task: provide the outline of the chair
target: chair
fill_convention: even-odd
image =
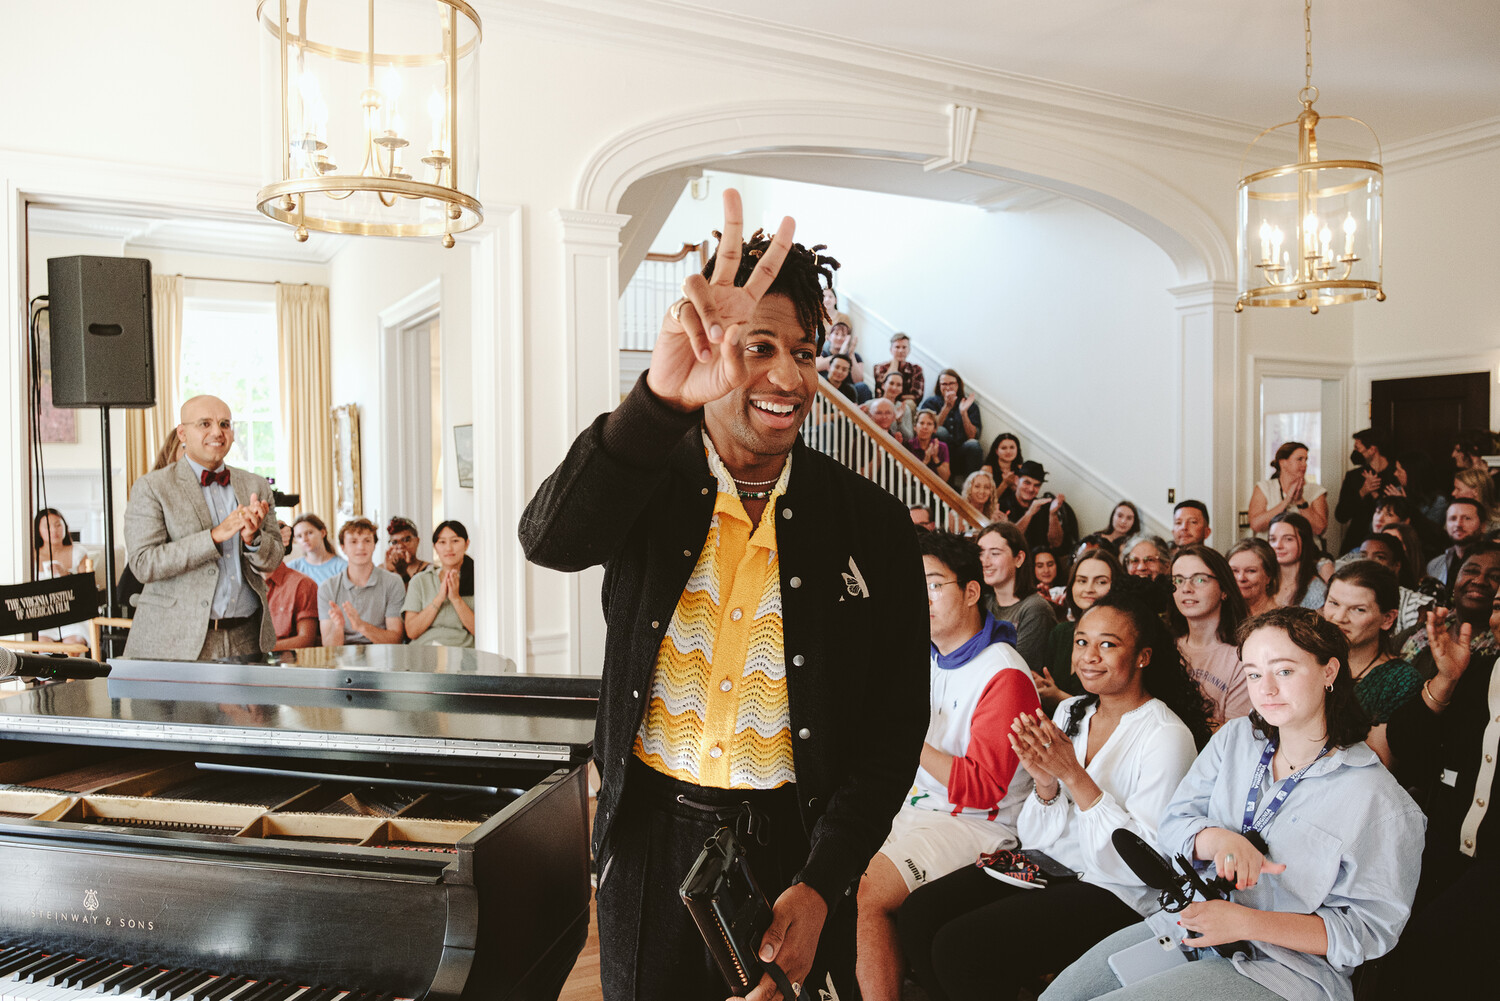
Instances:
[[[93,573],[80,573],[44,580],[12,585],[0,585],[0,636],[13,636],[92,621],[99,610],[98,590]],[[10,638],[0,640],[0,646],[16,651],[84,656],[97,648],[88,643]]]
[[[102,643],[101,638],[102,629],[106,627],[130,629],[133,624],[133,620],[126,618],[103,616],[97,616],[89,620],[89,655],[92,660],[101,661],[105,658],[100,656]]]

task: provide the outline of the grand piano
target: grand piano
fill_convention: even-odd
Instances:
[[[591,752],[597,680],[525,674],[495,654],[429,647],[373,646],[303,651],[283,662],[193,663],[113,660],[110,677],[48,685],[0,699],[0,998],[45,1001],[112,996],[215,1001],[372,1001],[390,999],[555,1001],[586,939],[590,899],[586,765]]]

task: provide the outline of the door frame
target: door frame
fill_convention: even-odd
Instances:
[[[400,513],[421,523],[420,515],[431,502],[432,469],[417,470],[418,458],[431,449],[419,432],[423,427],[430,429],[430,405],[424,413],[418,413],[417,401],[408,390],[409,374],[401,363],[404,357],[404,339],[413,332],[428,325],[441,316],[442,280],[437,278],[379,312],[379,358],[383,405],[380,419],[384,454],[382,464],[384,482],[380,494],[386,505],[385,517]],[[423,488],[413,487],[419,481]]]
[[[1490,391],[1489,428],[1500,427],[1500,349],[1476,354],[1416,358],[1408,360],[1359,365],[1355,367],[1357,398],[1350,416],[1361,427],[1369,427],[1372,396],[1372,382],[1381,380],[1458,374],[1481,371],[1490,373],[1496,380]]]
[[[1266,378],[1297,378],[1337,382],[1340,402],[1335,414],[1324,413],[1324,421],[1332,419],[1337,426],[1323,429],[1324,440],[1347,440],[1352,433],[1350,420],[1356,420],[1350,388],[1355,378],[1355,366],[1314,362],[1285,357],[1251,356],[1246,367],[1247,382],[1244,388],[1245,412],[1248,417],[1241,430],[1242,455],[1241,482],[1253,490],[1254,484],[1263,478],[1258,445],[1264,419],[1259,392],[1261,381]],[[1330,524],[1327,534],[1331,546],[1337,546],[1335,523],[1330,511],[1336,500],[1336,491],[1348,467],[1347,456],[1337,450],[1334,455],[1323,457],[1321,485],[1329,492]],[[1248,505],[1250,490],[1246,490],[1243,497],[1236,497],[1236,513],[1245,509],[1241,505]],[[1239,538],[1239,528],[1236,524],[1233,537]]]

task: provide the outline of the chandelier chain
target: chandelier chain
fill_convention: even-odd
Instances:
[[[1305,0],[1304,22],[1305,26],[1305,88],[1311,90],[1312,60],[1311,0]]]

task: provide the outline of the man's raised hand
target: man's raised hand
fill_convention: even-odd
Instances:
[[[773,282],[792,245],[795,223],[789,216],[783,219],[771,244],[757,263],[753,274],[743,287],[734,285],[743,252],[743,211],[739,193],[733,188],[724,190],[724,225],[711,281],[694,273],[683,284],[684,297],[664,319],[647,374],[647,386],[667,404],[687,413],[728,394],[744,382],[747,376],[743,356],[746,329],[760,301]]]

